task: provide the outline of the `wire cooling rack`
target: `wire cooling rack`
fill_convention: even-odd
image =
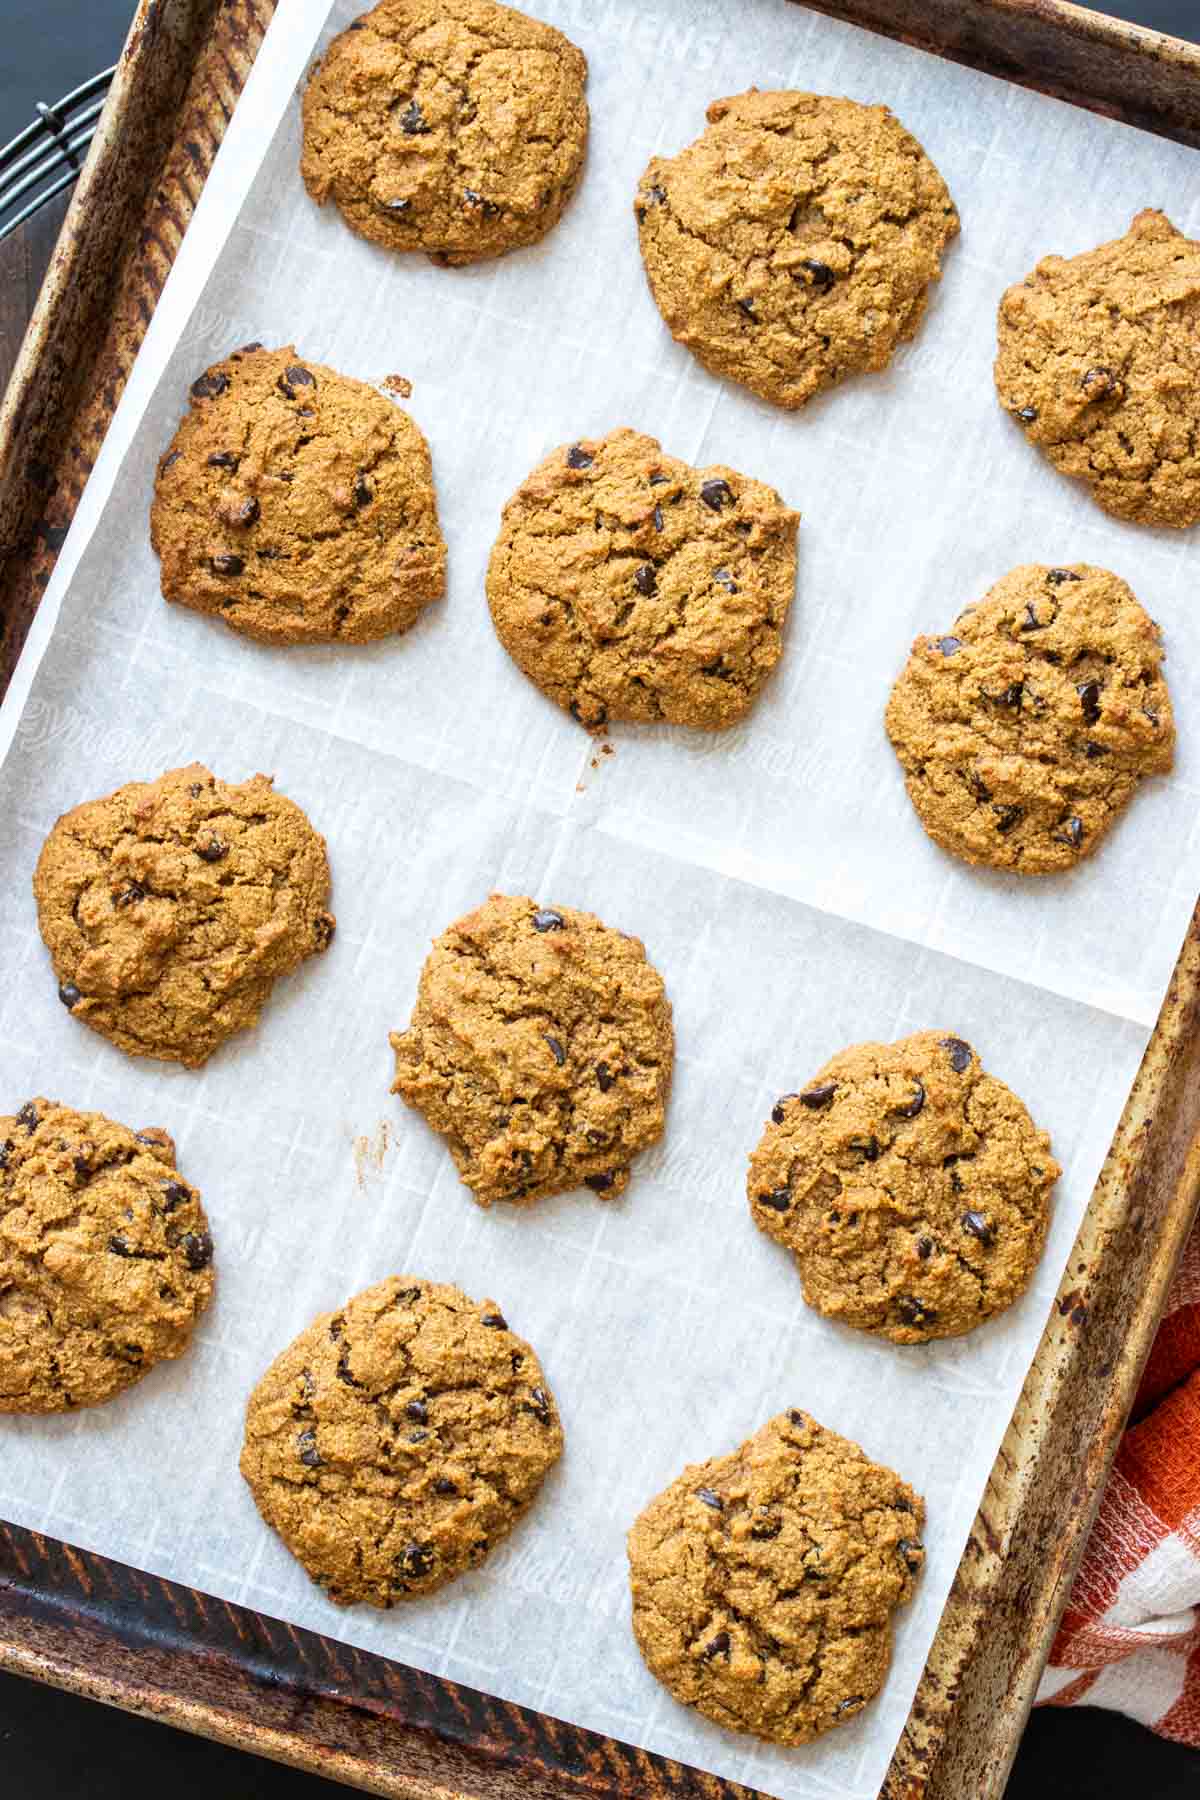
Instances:
[[[115,65],[96,74],[52,105],[39,101],[35,105],[36,119],[0,150],[0,240],[10,234],[42,206],[76,179],[101,112]]]

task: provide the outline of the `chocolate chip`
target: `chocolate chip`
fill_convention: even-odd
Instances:
[[[507,1321],[499,1312],[486,1314],[481,1316],[481,1324],[485,1327],[494,1329],[507,1330]]]
[[[665,474],[660,471],[655,471],[648,477],[650,485],[662,485],[666,483],[668,478]]]
[[[181,453],[178,449],[173,449],[166,454],[161,460],[159,464],[159,473],[161,474],[170,468],[179,460]]]
[[[434,1564],[434,1551],[432,1545],[413,1542],[406,1546],[398,1559],[404,1574],[414,1578],[421,1578],[429,1573]]]
[[[121,1232],[111,1235],[108,1241],[108,1248],[111,1253],[123,1258],[133,1257],[135,1253],[129,1243],[128,1239]]]
[[[645,199],[644,204],[639,205],[636,209],[639,222],[644,220],[646,212],[650,206],[656,206],[664,204],[667,199],[666,191],[657,185],[652,185],[645,193]]]
[[[64,982],[59,985],[58,994],[61,1003],[69,1009],[73,1009],[83,997],[78,987],[72,982]]]
[[[404,197],[400,197],[379,203],[381,210],[398,215],[410,209],[411,205],[411,199]]]
[[[536,1387],[531,1390],[529,1401],[522,1403],[523,1410],[533,1413],[543,1425],[547,1425],[551,1422],[552,1414],[551,1406],[548,1394],[541,1387]]]
[[[222,859],[228,854],[229,844],[214,833],[206,840],[195,845],[196,853],[205,863],[214,864]]]
[[[418,1398],[406,1403],[405,1410],[406,1416],[415,1423],[423,1425],[428,1423],[428,1411],[426,1403]]]
[[[1085,757],[1089,760],[1095,760],[1109,754],[1108,748],[1092,740],[1086,740],[1084,746]]]
[[[1069,581],[1078,582],[1083,578],[1073,571],[1060,568],[1053,568],[1046,574],[1046,581],[1051,585],[1058,586]]]
[[[841,1715],[850,1710],[857,1710],[865,1704],[864,1696],[853,1696],[842,1700],[835,1707],[835,1717]]]
[[[719,512],[723,507],[735,504],[735,497],[728,483],[722,479],[714,479],[702,483],[699,498],[711,510]]]
[[[939,1041],[939,1046],[947,1050],[952,1069],[957,1073],[963,1073],[970,1066],[973,1054],[971,1047],[966,1041],[956,1037],[948,1037]]]
[[[1038,417],[1038,412],[1036,408],[1030,405],[1015,409],[1015,417],[1023,423],[1028,424],[1036,421]]]
[[[208,466],[234,471],[239,467],[240,457],[229,451],[220,451],[210,455],[207,459]]]
[[[713,579],[714,583],[723,587],[730,593],[736,593],[738,589],[729,570],[725,568],[720,568],[714,574]]]
[[[653,521],[656,531],[662,532],[664,528],[664,518],[661,506],[656,504],[653,514]]]
[[[319,949],[325,949],[332,940],[336,927],[336,922],[332,916],[327,913],[322,913],[314,920],[314,935]]]
[[[131,880],[114,898],[114,906],[124,908],[137,903],[145,898],[146,890],[139,881]]]
[[[442,1495],[456,1495],[458,1491],[456,1484],[447,1477],[438,1477],[434,1479],[433,1486],[435,1493]]]
[[[285,371],[285,377],[288,382],[296,386],[316,385],[315,378],[307,368],[298,364],[294,364],[287,367]]]
[[[837,1091],[836,1083],[831,1082],[817,1085],[800,1093],[799,1098],[802,1104],[810,1110],[821,1110],[830,1104]]]
[[[190,391],[192,396],[197,399],[205,399],[218,396],[226,390],[229,384],[228,379],[223,373],[208,371],[193,382]]]
[[[16,1123],[23,1126],[29,1135],[33,1134],[39,1122],[39,1115],[34,1102],[30,1101],[23,1105],[16,1115]]]
[[[484,197],[478,192],[466,187],[463,191],[464,198],[468,204],[479,208],[485,219],[492,218],[498,215],[501,210],[500,206]]]
[[[188,1267],[195,1272],[211,1264],[213,1256],[213,1243],[210,1233],[206,1232],[184,1234],[180,1242]]]
[[[1054,614],[1048,620],[1042,620],[1038,616],[1034,603],[1031,601],[1026,603],[1026,620],[1020,625],[1019,630],[1024,633],[1046,629],[1053,622]]]
[[[950,657],[962,648],[961,640],[953,636],[946,636],[936,640],[937,647],[943,656]]]
[[[316,1434],[314,1428],[308,1426],[298,1434],[297,1443],[299,1459],[306,1467],[313,1468],[323,1466],[323,1460],[316,1446]]]
[[[922,1567],[924,1560],[924,1547],[920,1541],[903,1538],[897,1543],[897,1551],[904,1561],[910,1572],[915,1573]]]
[[[169,1213],[182,1204],[191,1201],[193,1196],[188,1188],[175,1181],[167,1180],[162,1183],[162,1210]]]
[[[1097,366],[1087,371],[1081,379],[1080,385],[1090,401],[1115,396],[1119,397],[1124,395],[1124,384],[1112,369],[1102,366]]]
[[[602,1172],[584,1177],[585,1185],[598,1194],[608,1190],[614,1185],[615,1175],[611,1172]]]
[[[695,1494],[705,1505],[714,1510],[721,1512],[724,1508],[724,1502],[714,1491],[706,1487],[702,1487],[695,1490]]]
[[[914,1077],[914,1087],[915,1091],[912,1100],[903,1106],[892,1109],[890,1116],[908,1119],[915,1118],[922,1111],[926,1098],[925,1090],[920,1080]]]
[[[800,1097],[795,1093],[790,1093],[780,1097],[772,1109],[771,1116],[772,1122],[778,1124],[782,1123],[785,1117],[785,1103],[789,1100]]]
[[[1018,804],[994,805],[991,810],[997,815],[996,822],[996,829],[1000,834],[1005,835],[1012,831],[1018,824],[1024,816],[1024,807]]]
[[[567,465],[571,468],[579,470],[589,468],[594,462],[593,454],[584,450],[581,445],[577,444],[569,448],[566,458]]]
[[[723,1630],[716,1634],[703,1648],[701,1653],[706,1661],[722,1655],[728,1656],[731,1648],[731,1641],[730,1634]]]
[[[637,590],[644,596],[652,596],[656,591],[656,574],[653,565],[646,563],[637,568],[634,579]]]
[[[347,1342],[342,1346],[337,1363],[336,1372],[339,1378],[344,1384],[354,1387],[360,1387],[361,1383],[354,1376],[350,1368],[350,1348]]]
[[[779,1212],[787,1211],[791,1203],[791,1195],[789,1187],[783,1187],[773,1191],[759,1194],[758,1199],[759,1203]]]
[[[858,1138],[849,1140],[848,1147],[852,1152],[860,1156],[866,1161],[872,1163],[878,1159],[880,1152],[880,1147],[876,1138],[872,1136],[864,1139]]]
[[[233,522],[236,527],[246,528],[257,522],[260,516],[260,503],[255,497],[249,497],[242,503],[233,516]]]
[[[552,1035],[544,1034],[545,1040],[550,1048],[556,1063],[560,1067],[566,1063],[566,1053],[560,1041]]]
[[[752,321],[756,319],[756,314],[754,310],[754,304],[752,300],[747,298],[737,298],[736,303],[743,314]]]
[[[239,555],[228,553],[217,553],[210,558],[210,565],[214,573],[229,576],[235,576],[242,573],[245,565],[243,560]]]
[[[811,286],[819,292],[824,293],[829,291],[835,283],[836,277],[834,271],[825,263],[816,259],[804,259],[799,266],[809,275]]]
[[[1059,831],[1052,834],[1056,841],[1065,843],[1075,849],[1079,849],[1086,833],[1081,819],[1077,816],[1071,816],[1062,822]]]
[[[935,1310],[927,1306],[917,1298],[912,1296],[901,1296],[897,1301],[897,1309],[903,1321],[913,1325],[923,1325],[936,1321],[938,1315]]]
[[[1024,691],[1024,683],[1018,682],[1009,685],[997,695],[982,694],[982,698],[1007,709],[1020,709]]]
[[[1153,728],[1157,729],[1160,723],[1159,716],[1156,712],[1149,708],[1141,708],[1143,714],[1150,722]]]
[[[1080,700],[1082,713],[1085,723],[1091,725],[1099,721],[1101,710],[1100,706],[1101,684],[1094,679],[1076,685],[1076,690]]]
[[[561,914],[551,909],[537,909],[531,918],[534,929],[541,933],[565,929],[565,919]]]
[[[992,1245],[995,1240],[995,1232],[991,1223],[984,1214],[974,1210],[968,1210],[962,1215],[961,1223],[964,1230],[986,1246]]]
[[[991,799],[991,792],[977,772],[973,770],[967,772],[965,778],[972,793],[979,802],[984,803]]]
[[[611,1073],[608,1063],[600,1060],[596,1065],[596,1077],[598,1086],[602,1092],[608,1092],[615,1084],[617,1078]]]
[[[353,500],[356,508],[361,509],[369,505],[374,496],[373,492],[364,475],[360,470],[356,477],[353,490]]]
[[[421,107],[418,101],[414,97],[398,118],[402,131],[406,135],[428,134],[430,127],[425,123]]]
[[[935,1247],[934,1241],[927,1236],[922,1236],[918,1241],[916,1246],[918,1257],[922,1260],[928,1260]]]
[[[768,1541],[778,1536],[782,1528],[782,1521],[779,1515],[764,1507],[759,1507],[756,1512],[761,1516],[755,1516],[751,1526],[751,1534],[754,1539],[761,1541]]]

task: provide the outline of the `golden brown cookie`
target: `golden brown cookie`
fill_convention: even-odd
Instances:
[[[891,1657],[891,1614],[910,1600],[924,1561],[922,1499],[891,1470],[871,1462],[858,1446],[796,1409],[775,1416],[733,1453],[689,1467],[645,1508],[628,1535],[634,1635],[648,1667],[676,1699],[722,1726],[786,1746],[800,1745],[854,1717],[883,1685]]]
[[[212,1240],[199,1194],[177,1171],[173,1140],[157,1127],[135,1132],[97,1112],[80,1112],[40,1097],[25,1103],[13,1117],[0,1117],[0,1413],[50,1413],[103,1402],[140,1380],[158,1362],[182,1355],[213,1291]]]
[[[310,1575],[340,1605],[365,1602],[382,1607],[431,1592],[480,1563],[526,1511],[564,1447],[557,1407],[532,1348],[512,1331],[492,1300],[477,1305],[455,1287],[398,1275],[359,1293],[338,1312],[319,1316],[273,1362],[250,1396],[240,1467],[261,1513]]]
[[[108,796],[83,803],[59,819],[42,848],[33,881],[41,933],[52,958],[61,1000],[71,1013],[130,1054],[153,1056],[197,1067],[228,1037],[255,1024],[275,981],[329,945],[336,922],[327,909],[330,876],[325,844],[298,806],[275,791],[264,774],[230,786],[196,762],[148,782],[129,783]]]
[[[661,1137],[674,1057],[671,1006],[640,941],[583,911],[538,906],[532,899],[493,894],[486,903],[453,924],[436,940],[422,970],[414,1014],[407,1029],[389,1038],[396,1055],[395,1091],[445,1137],[461,1177],[481,1207],[499,1201],[524,1202],[585,1185],[606,1199],[616,1198],[628,1184],[631,1157]]]
[[[653,157],[642,178],[635,204],[643,259],[653,297],[673,335],[713,373],[733,378],[774,404],[794,409],[855,371],[884,369],[900,343],[914,336],[926,308],[928,287],[940,277],[940,253],[960,229],[957,212],[941,176],[922,148],[886,107],[808,93],[752,91],[710,104],[706,132],[675,158]]]
[[[363,642],[408,630],[425,606],[445,592],[446,549],[439,526],[428,443],[412,418],[373,388],[299,356],[293,346],[274,351],[252,344],[216,363],[191,384],[191,407],[158,466],[151,516],[151,540],[160,560],[163,597],[220,619],[231,628],[262,642],[290,645],[326,641]]]
[[[1200,242],[1186,238],[1159,210],[1138,213],[1126,236],[1069,259],[1048,255],[1025,280],[1006,291],[1000,306],[995,383],[1001,403],[1060,472],[1087,482],[1098,505],[1117,518],[1153,525],[1188,527],[1200,520]]]
[[[491,0],[384,0],[333,40],[310,77],[304,97],[304,141],[301,170],[308,193],[319,205],[331,198],[354,232],[389,249],[426,252],[434,262],[459,266],[539,241],[557,223],[579,180],[587,141],[586,58],[568,38],[547,24]]]
[[[807,1303],[826,1316],[902,1344],[961,1335],[1008,1307],[1026,1290],[1042,1252],[1049,1220],[1049,1197],[1061,1170],[1022,1102],[1000,1081],[986,1073],[969,1043],[953,1034],[925,1030],[891,1044],[863,1043],[838,1052],[803,1089],[779,1099],[750,1162],[747,1189],[753,1218],[760,1228],[794,1254]]]
[[[745,716],[782,652],[782,632],[795,587],[797,514],[786,507],[774,489],[722,465],[698,470],[663,453],[657,440],[624,427],[599,440],[586,440],[556,450],[532,471],[506,505],[488,569],[487,592],[496,633],[519,667],[538,687],[589,729],[612,720],[665,721],[710,729],[725,728]]]
[[[1106,569],[1080,564],[1058,568],[1027,564],[1008,573],[981,601],[963,610],[948,635],[918,638],[885,710],[887,731],[905,773],[907,790],[927,833],[938,845],[970,862],[1025,874],[1061,873],[1092,853],[1146,776],[1172,767],[1175,733],[1159,631],[1124,582]]]

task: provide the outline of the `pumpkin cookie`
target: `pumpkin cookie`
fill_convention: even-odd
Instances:
[[[528,1508],[564,1445],[556,1404],[532,1348],[511,1331],[492,1300],[476,1305],[455,1287],[401,1275],[381,1282],[310,1324],[273,1362],[250,1396],[240,1467],[262,1515],[310,1575],[339,1604],[369,1603],[383,1608],[436,1590],[483,1560]]]
[[[689,1467],[645,1508],[628,1535],[634,1635],[648,1667],[676,1699],[722,1726],[786,1746],[800,1745],[856,1716],[882,1686],[891,1658],[891,1614],[910,1600],[923,1563],[924,1502],[897,1474],[869,1460],[858,1445],[828,1430],[800,1410],[777,1415],[730,1455]]]
[[[1072,258],[1045,257],[1025,280],[1006,291],[1000,306],[995,382],[1000,402],[1060,472],[1087,482],[1098,505],[1117,518],[1153,525],[1188,527],[1200,520],[1200,242],[1186,238],[1159,210],[1140,212],[1124,237]]]
[[[712,372],[739,381],[770,402],[794,410],[850,373],[886,368],[899,344],[914,336],[925,310],[929,285],[940,277],[940,253],[960,229],[957,212],[942,178],[922,148],[886,107],[808,93],[752,91],[710,104],[705,133],[675,158],[653,157],[642,178],[635,207],[645,268],[654,299],[673,335]]]
[[[191,384],[191,408],[158,466],[151,516],[151,541],[160,558],[163,597],[220,619],[231,628],[261,642],[288,645],[328,641],[363,642],[408,630],[426,605],[444,593],[446,552],[438,521],[429,449],[421,431],[406,413],[374,388],[299,357],[293,346],[274,351],[256,345],[235,351]]]
[[[196,763],[78,806],[58,820],[41,851],[33,882],[40,927],[59,982],[59,998],[72,1014],[127,1052],[200,1066],[228,1037],[255,1024],[275,981],[330,944],[336,922],[326,908],[331,880],[324,841],[293,802],[274,792],[270,776],[230,786]]]
[[[1091,854],[1128,803],[1143,778],[1172,768],[1175,733],[1158,629],[1121,578],[1102,568],[1082,564],[1059,568],[1027,564],[1008,573],[980,602],[963,610],[948,635],[918,638],[885,710],[887,731],[904,770],[908,793],[929,836],[943,848],[970,862],[1031,875],[1062,872]]]
[[[626,428],[555,451],[532,472],[506,505],[488,570],[487,593],[495,628],[507,651],[529,679],[585,726],[598,729],[610,720],[665,721],[710,729],[725,728],[745,716],[782,652],[782,632],[795,587],[797,514],[786,507],[774,489],[723,466],[699,470],[663,454],[658,441]]]
[[[135,1132],[95,1112],[81,1112],[39,1097],[0,1121],[0,1413],[50,1413],[103,1402],[140,1380],[157,1362],[181,1356],[213,1292],[212,1241],[199,1194],[177,1172],[173,1140],[157,1127]]]
[[[557,223],[579,180],[587,141],[586,58],[559,30],[491,0],[384,0],[333,40],[309,79],[303,103],[304,137],[301,171],[308,193],[319,205],[331,198],[354,232],[390,250],[423,251],[439,264],[467,264],[537,242]]]
[[[752,1215],[759,1228],[794,1253],[807,1302],[822,1314],[901,1344],[961,1335],[1008,1307],[1026,1290],[1042,1252],[1049,1220],[1049,1195],[1061,1171],[1050,1151],[1050,1138],[1036,1127],[1022,1102],[1000,1081],[985,1073],[973,1048],[960,1037],[926,1030],[892,1044],[864,1043],[839,1052],[800,1090],[779,1099],[750,1162],[747,1188]]]
[[[461,1177],[481,1207],[499,1201],[526,1202],[585,1184],[605,1199],[615,1198],[628,1185],[630,1159],[661,1136],[674,1057],[671,1009],[661,978],[647,960],[643,943],[583,911],[538,906],[533,900],[493,894],[485,904],[452,925],[436,940],[424,965],[411,1024],[389,1039],[396,1054],[395,1091],[445,1137]]]

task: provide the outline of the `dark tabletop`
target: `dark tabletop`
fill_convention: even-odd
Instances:
[[[36,1800],[160,1800],[298,1800],[346,1793],[342,1788],[12,1676],[0,1675],[0,1794]],[[1166,1742],[1118,1715],[1093,1709],[1035,1711],[1022,1741],[1006,1800],[1200,1800],[1200,1753]],[[117,57],[131,10],[131,0],[1,0],[4,42],[0,51],[0,145],[30,121],[35,100],[51,103]],[[0,390],[5,381],[66,205],[64,195],[0,250]],[[1108,0],[1107,10],[1160,29],[1200,38],[1200,0]]]

